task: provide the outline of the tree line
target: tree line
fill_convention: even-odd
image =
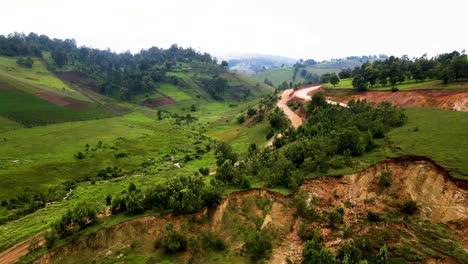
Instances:
[[[339,73],[339,78],[353,78],[352,84],[354,88],[360,91],[366,90],[370,87],[374,87],[378,85],[384,86],[389,85],[394,86],[399,83],[409,80],[423,81],[427,79],[436,79],[441,80],[445,83],[454,82],[468,78],[468,64],[467,55],[463,52],[454,51],[450,53],[446,53],[430,58],[425,54],[418,58],[411,59],[407,56],[397,57],[391,56],[384,60],[377,60],[372,63],[367,62],[353,69],[348,68]]]
[[[220,79],[218,73],[226,70],[227,66],[226,61],[221,65],[217,65],[217,60],[207,53],[200,53],[191,48],[182,48],[174,44],[169,49],[163,49],[156,47],[152,47],[133,54],[128,51],[123,53],[116,53],[109,50],[102,50],[83,46],[78,47],[74,39],[52,39],[45,35],[17,33],[16,32],[5,36],[0,34],[0,56],[19,56],[18,64],[28,67],[33,66],[30,57],[38,57],[45,61],[49,62],[49,67],[56,71],[62,71],[67,67],[82,72],[99,82],[100,86],[99,92],[119,99],[128,100],[137,95],[148,93],[157,88],[159,82],[170,82],[176,85],[184,81],[172,76],[167,76],[166,73],[181,63],[199,63],[213,75],[213,84],[223,86],[209,89],[213,96],[219,99],[219,89],[224,89],[226,85],[225,79]]]

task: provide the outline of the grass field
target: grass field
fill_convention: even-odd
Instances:
[[[0,90],[0,115],[13,121],[28,126],[34,126],[62,122],[100,118],[109,116],[109,113],[107,113],[97,106],[90,105],[83,110],[77,111],[54,104],[31,94],[15,89],[10,89],[6,90]]]
[[[168,96],[175,100],[176,101],[182,101],[191,99],[193,98],[184,92],[178,89],[178,87],[174,85],[166,83],[162,84],[161,84],[159,88],[156,89],[163,94]]]
[[[71,92],[77,92],[50,73],[40,60],[36,58],[32,58],[34,62],[32,68],[27,68],[19,66],[16,62],[17,58],[15,57],[0,57],[0,73],[17,77],[22,78],[27,80],[31,83],[45,86],[56,89],[67,90]]]
[[[388,139],[394,156],[407,155],[417,155],[429,157],[445,168],[453,176],[461,179],[468,180],[468,112],[462,112],[426,108],[410,108],[406,110],[408,117],[408,122],[402,127],[394,129],[388,135]]]

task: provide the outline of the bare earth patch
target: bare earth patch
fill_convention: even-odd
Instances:
[[[147,100],[141,104],[143,104],[143,106],[151,108],[156,108],[161,107],[167,105],[172,105],[176,103],[172,98],[168,97],[163,97],[165,98],[151,99]]]
[[[468,92],[435,91],[400,91],[396,92],[384,91],[372,91],[361,93],[350,92],[350,93],[343,95],[336,95],[333,91],[325,89],[326,97],[341,102],[346,102],[352,99],[356,100],[358,99],[362,100],[365,99],[369,102],[377,102],[387,101],[399,107],[426,107],[462,111],[468,111]]]
[[[88,104],[88,103],[71,98],[61,96],[52,92],[48,92],[44,91],[43,92],[39,92],[35,94],[35,95],[52,103],[58,105],[72,109],[77,110],[82,110],[87,108]]]

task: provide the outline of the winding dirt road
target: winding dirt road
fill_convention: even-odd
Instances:
[[[288,89],[284,91],[282,95],[280,100],[278,101],[277,106],[282,109],[285,114],[291,122],[293,127],[297,128],[301,125],[303,121],[301,117],[291,110],[287,105],[288,101],[289,101],[295,98],[305,101],[310,101],[312,96],[308,95],[322,86],[318,85],[317,86],[305,87],[301,89],[295,91],[292,89]],[[332,104],[341,105],[339,106],[347,107],[348,106],[344,103],[327,100],[327,103]]]

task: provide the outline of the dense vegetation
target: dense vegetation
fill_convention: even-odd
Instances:
[[[184,86],[184,80],[173,75],[169,76],[165,74],[176,66],[181,66],[186,64],[185,68],[202,67],[208,76],[200,77],[200,82],[207,86],[207,91],[215,100],[222,100],[221,92],[227,88],[227,80],[219,75],[227,69],[227,62],[218,65],[216,60],[210,54],[197,52],[191,48],[183,49],[174,44],[168,49],[153,47],[135,54],[128,52],[118,54],[107,50],[102,50],[86,47],[77,47],[75,39],[51,39],[45,35],[14,33],[7,36],[0,35],[0,56],[21,56],[18,60],[18,64],[28,67],[31,65],[29,56],[39,57],[48,63],[50,68],[56,71],[78,71],[84,73],[98,81],[100,93],[124,100],[129,100],[137,95],[150,94],[163,83],[170,83]]]
[[[254,179],[262,181],[269,187],[281,187],[296,189],[298,185],[308,174],[316,172],[325,173],[331,168],[336,169],[353,166],[351,156],[360,156],[376,147],[374,140],[385,137],[385,133],[392,128],[402,126],[407,118],[403,111],[386,102],[375,105],[364,101],[350,101],[347,108],[327,104],[322,93],[316,93],[307,107],[308,115],[307,121],[297,131],[281,125],[281,137],[276,137],[273,143],[273,147],[260,150],[252,147],[248,159],[235,167],[232,151],[228,148],[222,147],[223,151],[219,151],[217,156],[219,169],[216,178],[228,184],[248,187],[249,178],[245,175],[251,175]]]
[[[437,79],[441,80],[445,83],[451,82],[455,82],[468,77],[468,62],[466,54],[455,51],[454,52],[442,54],[432,58],[428,58],[426,54],[418,58],[410,59],[406,56],[399,58],[392,56],[384,60],[376,60],[372,64],[367,62],[359,67],[355,67],[353,70],[349,69],[344,70],[339,73],[339,78],[348,78],[353,77],[352,85],[356,89],[361,91],[377,85],[385,86],[389,84],[393,86],[406,80],[410,80],[423,81],[427,79]]]

